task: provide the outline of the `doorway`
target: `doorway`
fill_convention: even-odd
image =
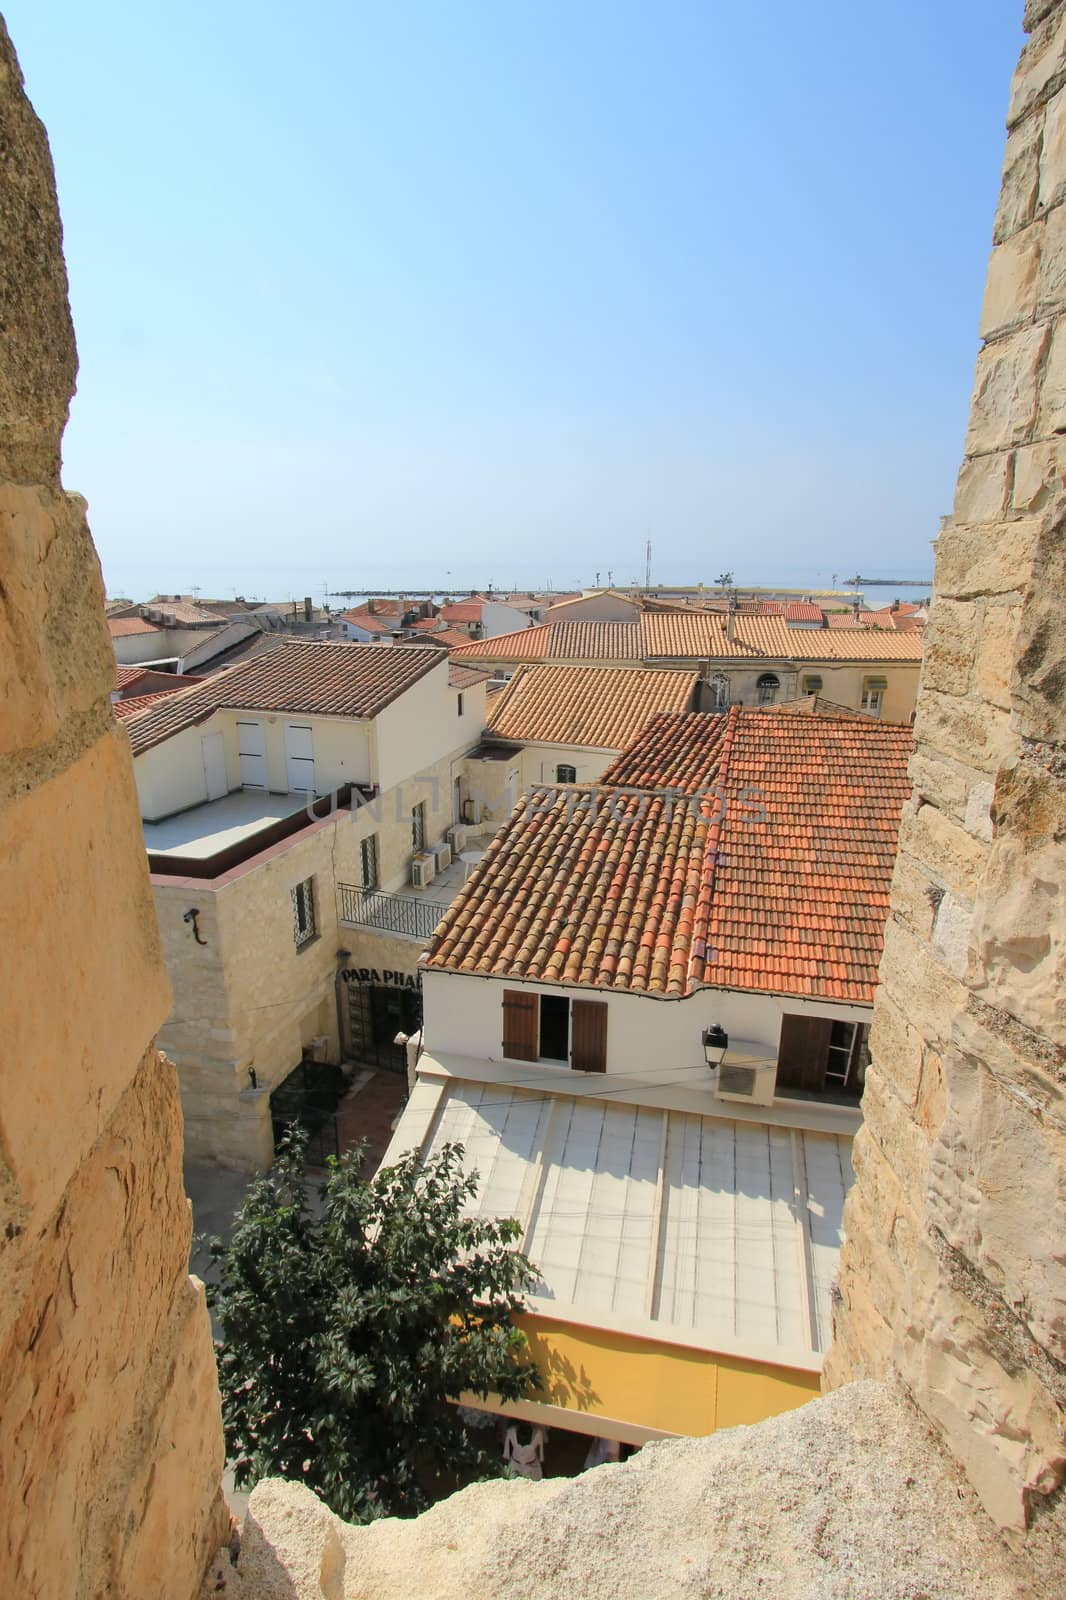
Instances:
[[[237,729],[239,757],[242,787],[267,789],[267,773],[264,728],[262,722],[237,720]]]
[[[406,1046],[394,1043],[397,1033],[413,1034],[422,1027],[422,999],[421,990],[348,982],[349,1051],[353,1058],[360,1063],[407,1075]]]
[[[312,732],[311,725],[290,724],[285,725],[285,744],[287,771],[287,786],[290,793],[314,793],[315,785]]]

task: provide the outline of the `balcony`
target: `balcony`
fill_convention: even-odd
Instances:
[[[344,923],[373,929],[382,932],[424,940],[430,938],[453,896],[443,899],[433,899],[421,894],[413,895],[364,890],[360,887],[341,883],[337,885],[340,921]]]

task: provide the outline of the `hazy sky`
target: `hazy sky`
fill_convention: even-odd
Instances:
[[[3,10],[55,157],[82,370],[65,446],[65,483],[84,492],[111,593],[201,589],[284,597],[329,587],[583,583],[642,575],[644,538],[653,538],[653,579],[694,583],[732,567],[740,580],[819,584],[854,573],[924,578],[939,515],[949,509],[963,433],[1022,0],[765,1],[601,0],[383,0],[211,0],[6,0]]]

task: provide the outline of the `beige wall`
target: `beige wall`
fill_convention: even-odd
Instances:
[[[1047,1554],[1054,1580],[1039,1593],[1059,1592],[1066,1523],[1062,1484],[1066,1459],[1066,1077],[1066,847],[1066,665],[1064,520],[1066,516],[1066,186],[1066,4],[1030,4],[1029,16],[1044,15],[1025,50],[1013,86],[1006,162],[981,326],[983,339],[954,511],[939,540],[911,774],[916,790],[903,818],[872,1038],[863,1132],[856,1144],[857,1183],[847,1206],[835,1344],[825,1372],[830,1385],[864,1374],[897,1373],[962,1466],[991,1514],[1035,1558]]]
[[[447,656],[441,651],[442,661],[388,706],[374,720],[374,780],[385,792],[415,773],[433,771],[444,756],[461,753],[476,744],[484,723],[484,684],[460,691],[449,688]],[[464,715],[458,716],[458,695],[463,694]]]
[[[873,677],[886,680],[881,717],[884,722],[909,724],[915,705],[920,669],[920,662],[804,663],[797,665],[767,661],[751,666],[728,662],[714,663],[703,671],[706,687],[701,687],[700,710],[715,709],[709,687],[711,678],[720,672],[729,680],[730,702],[752,707],[759,704],[758,678],[771,671],[779,678],[781,686],[776,698],[779,703],[805,694],[804,683],[810,677],[822,678],[821,698],[860,711],[865,683]]]
[[[569,602],[563,602],[548,608],[543,619],[548,622],[585,621],[635,621],[639,616],[640,608],[635,601],[609,593],[594,593]]]
[[[76,365],[52,172],[45,134],[24,97],[18,63],[0,22],[0,116],[7,154],[0,168],[0,250],[8,263],[0,369],[0,812],[0,924],[5,929],[3,1070],[0,1074],[0,1236],[5,1243],[0,1297],[0,1405],[3,1469],[0,1479],[0,1594],[46,1600],[101,1596],[129,1600],[155,1595],[191,1600],[229,1522],[220,1491],[223,1450],[218,1392],[203,1288],[187,1272],[191,1225],[181,1178],[181,1122],[174,1071],[153,1042],[170,1000],[151,903],[128,746],[110,711],[115,662],[104,620],[104,594],[81,499],[64,491],[59,478],[59,448]]]
[[[174,998],[172,1012],[160,1032],[160,1041],[178,1067],[185,1118],[187,1152],[191,1159],[217,1162],[245,1170],[266,1170],[273,1156],[268,1096],[299,1063],[303,1048],[318,1034],[328,1037],[331,1060],[340,1058],[335,985],[339,948],[353,951],[352,964],[415,971],[420,945],[339,924],[336,885],[361,885],[360,841],[371,834],[377,836],[380,887],[410,893],[411,807],[425,801],[427,843],[441,839],[452,821],[451,787],[454,759],[450,755],[366,806],[342,811],[216,880],[176,880],[157,873],[151,881]],[[292,887],[312,876],[315,882],[317,940],[298,950],[294,942]],[[195,906],[202,945],[183,915]],[[258,1088],[250,1086],[249,1068],[257,1073]]]

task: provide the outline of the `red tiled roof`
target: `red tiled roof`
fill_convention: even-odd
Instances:
[[[385,616],[372,614],[363,606],[340,613],[341,620],[370,633],[381,634],[393,632],[398,625],[398,613],[394,611],[391,615]]]
[[[107,625],[112,638],[117,638],[163,631],[161,627],[138,616],[131,617],[107,617]]]
[[[490,675],[487,671],[478,669],[474,667],[450,662],[448,672],[449,687],[456,689],[463,689],[476,686],[478,684],[489,681]]]
[[[465,657],[523,663],[540,661],[638,663],[641,655],[638,622],[574,621],[544,623],[496,637],[469,642],[454,653]]]
[[[870,1004],[881,950],[900,814],[909,790],[907,763],[913,746],[909,730],[872,721],[734,708],[724,715],[689,713],[655,718],[594,789],[537,790],[523,799],[436,931],[427,964],[447,970],[679,996],[708,985]]]
[[[463,645],[456,648],[454,653],[457,658],[530,662],[545,659],[552,633],[552,624],[543,624],[486,639],[473,640],[465,639]]]
[[[481,621],[483,612],[484,600],[471,600],[443,605],[440,611],[441,616],[447,623],[472,623]]]
[[[781,660],[893,660],[921,662],[923,652],[921,636],[897,634],[884,630],[851,629],[847,630],[791,628],[783,617],[737,615],[734,620],[734,640],[727,638],[727,618],[711,615],[669,616],[649,613],[643,616],[640,623],[646,658],[677,659],[687,657],[712,660],[720,657],[759,656]]]
[[[201,682],[203,678],[198,674],[184,674],[170,673],[142,666],[124,666],[116,664],[116,691],[121,699],[138,698],[159,692],[173,692]]]
[[[439,616],[432,616],[418,619],[411,626],[412,630],[425,633],[436,632],[441,629],[441,620]]]
[[[624,748],[655,713],[689,709],[699,676],[694,672],[616,667],[553,665],[527,665],[519,668],[499,697],[495,697],[485,736],[516,742],[536,742],[610,750]]]
[[[178,694],[170,695],[132,718],[127,724],[135,756],[188,727],[203,721],[222,707],[248,711],[273,711],[368,718],[376,715],[415,682],[447,660],[443,652],[428,647],[394,648],[377,645],[318,642],[279,642],[275,650],[231,667]]]
[[[784,607],[784,614],[786,621],[791,622],[817,623],[821,625],[823,621],[823,613],[822,608],[812,603],[804,602],[789,602]],[[771,614],[762,611],[760,606],[760,613],[764,615]]]
[[[115,689],[122,690],[127,688],[146,675],[147,670],[144,666],[136,665],[124,665],[116,662],[115,671]]]
[[[133,696],[114,702],[112,708],[116,716],[123,721],[136,715],[145,708],[173,695],[181,691],[183,685],[178,682],[173,688],[163,689],[137,696]]]

